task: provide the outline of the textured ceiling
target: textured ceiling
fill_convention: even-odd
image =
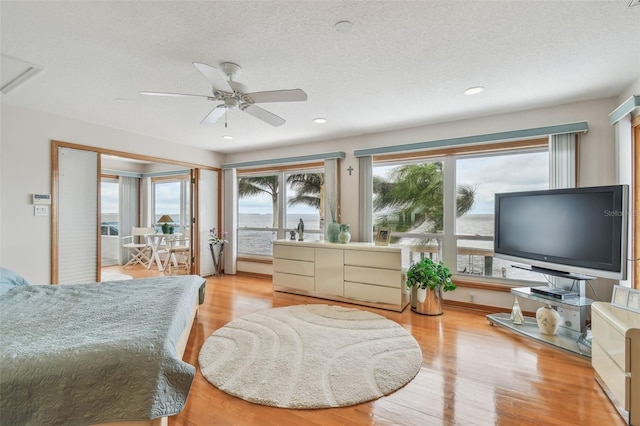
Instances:
[[[43,71],[16,89],[2,96],[2,103],[36,109],[220,152],[231,152],[300,143],[604,97],[618,95],[640,76],[640,7],[627,7],[628,0],[604,1],[295,1],[194,1],[78,2],[44,1],[0,2],[2,54],[45,67]],[[201,119],[218,103],[196,98],[149,97],[138,94],[141,90],[209,95],[210,85],[191,63],[201,62],[217,66],[226,60],[240,64],[243,70],[236,79],[253,91],[301,88],[308,93],[308,102],[260,104],[288,121],[282,127],[272,127],[237,109],[228,112],[228,128],[224,128],[224,119],[213,125],[199,125]],[[350,33],[337,32],[333,25],[345,19],[354,23]],[[487,89],[475,97],[462,94],[465,89],[479,85]],[[327,125],[313,124],[314,117],[327,117]],[[226,133],[235,136],[231,141],[221,139]]]

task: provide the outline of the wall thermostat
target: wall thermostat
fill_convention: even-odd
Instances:
[[[51,195],[49,194],[33,194],[33,204],[40,205],[50,205],[51,203]]]

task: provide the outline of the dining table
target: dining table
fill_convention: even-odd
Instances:
[[[145,235],[147,242],[151,249],[151,253],[150,260],[147,265],[147,269],[150,269],[154,262],[155,262],[159,271],[164,271],[164,266],[160,256],[162,254],[168,253],[168,250],[166,249],[167,241],[173,238],[177,238],[183,235],[180,233],[167,234],[161,233],[153,233],[151,234],[147,234]]]

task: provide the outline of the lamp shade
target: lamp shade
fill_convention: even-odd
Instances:
[[[163,215],[158,219],[157,223],[171,223],[175,221],[168,215]]]

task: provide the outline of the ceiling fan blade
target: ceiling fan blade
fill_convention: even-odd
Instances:
[[[251,115],[273,126],[279,126],[285,123],[285,120],[278,116],[262,108],[252,104],[244,104],[240,106],[241,110],[246,112]]]
[[[231,93],[233,93],[233,90],[227,81],[224,75],[221,71],[214,67],[206,64],[201,63],[193,62],[193,64],[209,81],[212,85],[215,90]]]
[[[246,95],[255,103],[278,102],[282,102],[307,101],[307,94],[303,90],[299,89],[292,89],[290,90],[284,90],[268,91],[248,93]]]
[[[204,95],[184,94],[176,93],[160,92],[140,91],[139,93],[143,95],[158,96],[184,97],[198,97],[200,98],[215,99],[211,96]]]
[[[226,111],[226,106],[223,104],[219,104],[221,105],[216,106],[213,110],[209,112],[207,116],[206,115],[200,124],[212,124],[217,123],[218,119],[222,117]]]

